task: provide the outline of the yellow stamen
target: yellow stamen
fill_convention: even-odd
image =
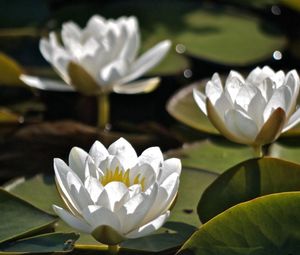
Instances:
[[[113,171],[114,170],[107,170],[105,174],[100,180],[101,184],[104,186],[111,182],[115,181],[119,182],[123,182],[127,187],[129,187],[134,184],[140,184],[142,188],[143,192],[145,189],[145,177],[141,178],[140,174],[139,174],[134,178],[132,184],[130,181],[129,177],[130,173],[130,169],[129,169],[124,172],[118,167],[115,167],[117,168]]]

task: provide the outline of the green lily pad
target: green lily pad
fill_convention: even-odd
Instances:
[[[59,194],[56,188],[54,177],[41,174],[27,180],[23,178],[16,179],[15,181],[6,185],[5,188],[7,190],[11,193],[21,198],[26,201],[29,201],[33,205],[50,214],[54,214],[52,207],[53,203],[59,206],[64,206],[64,203]]]
[[[14,242],[0,244],[0,254],[26,254],[31,253],[29,254],[54,253],[63,253],[72,251],[74,246],[75,241],[78,239],[79,235],[74,233],[50,233],[19,240]]]
[[[274,158],[264,157],[266,158],[253,159],[243,162],[229,169],[207,188],[205,192],[204,192],[198,205],[198,213],[202,222],[206,222],[230,207],[237,204],[254,198],[268,194],[290,191],[296,191],[300,190],[300,165]]]
[[[0,209],[1,207],[0,216],[0,243],[6,241],[20,238],[31,235],[38,232],[49,228],[55,224],[56,218],[38,209],[32,205],[0,188]]]
[[[270,156],[279,158],[290,161],[295,163],[300,164],[300,156],[299,158],[300,152],[300,147],[298,146],[290,146],[286,144],[277,143],[273,143],[275,144],[272,144],[269,150],[269,152]]]
[[[193,97],[193,89],[197,88],[201,90],[205,87],[207,81],[206,79],[199,82],[185,87],[174,94],[170,99],[167,104],[167,110],[170,115],[179,121],[190,127],[191,127],[202,132],[216,135],[220,134],[211,123],[207,117],[200,109],[196,103]]]
[[[221,64],[233,66],[243,66],[257,63],[270,58],[275,50],[283,50],[286,45],[286,38],[278,29],[266,21],[237,9],[227,8],[214,5],[210,6],[192,2],[163,0],[158,2],[148,1],[124,1],[109,3],[103,6],[81,5],[75,5],[66,7],[58,11],[54,16],[59,24],[70,19],[74,20],[84,25],[87,18],[93,14],[98,13],[106,17],[118,17],[124,15],[135,15],[140,22],[140,26],[142,30],[142,40],[143,44],[149,45],[148,41],[156,43],[161,40],[166,39],[172,40],[174,47],[178,44],[183,45],[187,53],[196,57]]]
[[[263,255],[270,254],[274,255],[289,254],[298,254],[300,247],[300,219],[299,215],[300,207],[300,192],[288,192],[284,193],[274,194],[262,197],[234,206],[223,213],[217,216],[205,224],[186,242],[178,253],[180,255],[210,255],[214,254],[221,255]]]
[[[200,224],[196,210],[196,206],[202,193],[207,187],[211,183],[216,179],[216,174],[205,171],[189,169],[183,169],[180,181],[181,180],[177,201],[171,213],[171,216],[163,228],[151,235],[137,240],[129,240],[123,243],[121,247],[124,251],[155,252],[174,249],[180,246],[196,229]],[[62,205],[62,202],[56,189],[53,177],[39,175],[26,181],[20,179],[6,186],[11,192],[20,196],[41,209],[51,212],[52,204]],[[89,235],[81,233],[79,238],[74,247],[83,250],[89,247],[89,249],[101,249],[106,250],[106,246],[100,244]],[[59,220],[54,231],[65,232],[74,231],[64,223]],[[36,188],[32,192],[32,187]]]
[[[203,169],[214,173],[221,174],[231,166],[248,159],[253,158],[254,152],[253,154],[252,148],[225,141],[207,140],[202,141],[191,144],[187,144],[181,149],[170,151],[168,154],[169,157],[176,157],[180,158],[184,167],[192,168],[197,169]]]

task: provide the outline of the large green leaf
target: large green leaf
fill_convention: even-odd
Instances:
[[[290,192],[284,193],[274,194],[262,197],[234,206],[223,213],[217,216],[205,224],[186,242],[178,253],[180,255],[248,255],[269,255],[298,254],[300,249],[300,219],[299,215],[300,207],[300,192]]]
[[[107,17],[118,17],[124,15],[135,15],[139,19],[142,32],[142,38],[143,44],[152,45],[163,39],[171,39],[174,45],[181,44],[187,53],[199,58],[227,65],[242,66],[259,62],[271,58],[274,51],[284,49],[286,40],[282,33],[275,27],[269,24],[266,20],[262,20],[252,14],[251,16],[238,10],[225,8],[218,6],[208,7],[195,2],[162,0],[160,1],[131,1],[108,2],[105,6],[78,5],[65,8],[56,13],[55,18],[60,22],[72,19],[79,22],[83,25],[88,17],[95,13],[98,13]]]
[[[252,148],[225,141],[214,139],[216,140],[206,140],[199,142],[184,145],[182,149],[173,150],[168,153],[168,156],[176,157],[180,158],[184,167],[186,167],[198,169],[202,169],[219,174],[224,172],[225,170],[234,165],[247,159],[253,158],[254,152],[253,154]]]
[[[189,169],[183,169],[180,181],[181,181],[176,205],[172,210],[171,217],[162,229],[151,235],[137,240],[128,240],[122,244],[122,249],[128,251],[136,250],[140,252],[155,252],[173,249],[180,246],[195,230],[200,224],[197,214],[196,206],[202,193],[212,181],[216,179],[216,174],[205,171]],[[6,186],[11,192],[20,196],[40,208],[49,212],[52,212],[51,208],[52,204],[63,204],[56,189],[53,177],[39,175],[24,182],[21,178]],[[105,250],[106,246],[100,245],[89,235],[81,234],[79,239],[74,246],[79,249],[84,249],[88,246],[91,249],[97,249],[101,248]],[[56,231],[63,232],[69,232],[73,230],[60,220],[56,226]],[[32,187],[35,187],[34,192]]]
[[[11,183],[7,184],[5,188],[7,190],[13,194],[29,202],[35,206],[51,214],[55,214],[52,208],[53,203],[59,206],[64,206],[64,203],[59,195],[55,185],[55,181],[53,176],[49,176],[41,174],[27,180],[23,178],[20,178]]]
[[[0,189],[0,243],[6,241],[19,238],[33,234],[54,225],[56,218],[44,212],[21,199],[11,194],[4,190]],[[30,187],[33,189],[35,187]]]
[[[202,112],[196,103],[193,97],[193,88],[202,89],[206,85],[207,79],[202,81],[191,85],[180,90],[171,97],[167,104],[167,111],[176,119],[186,125],[205,133],[214,134],[219,134],[219,133],[210,122],[206,115]]]
[[[210,185],[203,194],[198,205],[198,213],[202,222],[205,222],[232,206],[237,204],[263,195],[288,191],[296,191],[300,190],[300,165],[274,158],[264,157],[266,158],[253,159],[243,162],[229,169]]]
[[[74,233],[50,233],[19,240],[18,241],[0,244],[0,254],[29,254],[27,253],[33,254],[38,253],[36,254],[47,253],[63,253],[72,251],[74,246],[75,241],[78,239],[79,235]]]

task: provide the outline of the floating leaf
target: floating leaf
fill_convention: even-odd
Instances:
[[[0,243],[6,241],[23,237],[36,233],[44,229],[46,229],[53,225],[56,220],[56,218],[44,212],[21,199],[1,189],[0,190],[0,209],[1,207],[0,216]]]
[[[180,90],[176,93],[171,98],[167,104],[167,110],[174,118],[183,123],[193,128],[205,133],[214,134],[220,134],[213,126],[210,122],[206,115],[202,112],[196,103],[193,97],[193,88],[203,89],[206,84],[207,80],[202,81],[191,85]]]
[[[295,191],[300,190],[300,165],[278,159],[265,157],[266,158],[253,159],[243,162],[229,169],[210,185],[203,194],[198,205],[198,213],[202,222],[205,222],[234,205],[263,195],[288,191]]]
[[[40,174],[34,177],[27,180],[25,178],[21,178],[17,179],[14,182],[6,184],[5,189],[11,193],[21,198],[26,201],[29,201],[30,203],[38,208],[51,214],[55,214],[52,208],[53,203],[59,206],[64,206],[64,203],[58,193],[53,176],[49,176]]]
[[[289,192],[287,193],[274,194],[258,198],[254,200],[237,205],[217,216],[205,224],[186,242],[178,253],[178,255],[230,255],[263,255],[270,254],[274,255],[289,254],[298,254],[300,247],[300,219],[299,215],[300,207],[300,192]]]
[[[300,152],[300,147],[298,146],[291,146],[284,144],[279,143],[276,143],[272,144],[269,150],[269,152],[270,156],[279,158],[293,162],[300,164],[300,156],[299,158]]]
[[[300,2],[297,0],[281,0],[282,4],[283,4],[289,7],[298,11],[300,11]]]
[[[14,60],[8,56],[3,53],[0,52],[0,84],[3,85],[21,85],[23,84],[21,80],[19,78],[20,75],[24,72],[21,66]]]
[[[7,124],[17,124],[17,125],[23,122],[23,117],[12,112],[7,109],[3,108],[0,108],[0,125]]]
[[[46,253],[57,253],[55,252],[63,253],[72,251],[74,246],[75,241],[78,239],[79,235],[74,233],[53,233],[49,234],[45,234],[12,242],[0,244],[0,254],[28,254],[28,253],[32,254],[39,253],[37,254]]]
[[[236,164],[247,159],[253,158],[253,153],[252,148],[225,141],[206,140],[204,141],[198,142],[191,144],[187,144],[181,149],[170,151],[167,156],[180,158],[184,167],[199,169],[202,169],[219,174],[222,173],[231,166]]]
[[[124,15],[135,15],[140,21],[140,26],[142,29],[142,38],[143,44],[149,45],[153,45],[163,39],[170,39],[174,46],[181,44],[187,53],[201,59],[207,60],[221,64],[233,66],[243,66],[253,64],[267,59],[271,59],[274,51],[284,49],[286,45],[286,39],[282,32],[265,20],[259,18],[254,15],[243,12],[239,9],[227,8],[214,5],[206,5],[190,2],[163,0],[158,2],[148,1],[136,1],[124,1],[109,3],[103,6],[79,5],[65,8],[56,13],[55,17],[60,22],[66,21],[70,19],[77,21],[83,25],[88,17],[95,13],[98,13],[106,17],[118,17]]]

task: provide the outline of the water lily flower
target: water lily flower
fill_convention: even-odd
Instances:
[[[266,66],[262,68],[257,67],[251,72],[245,80],[239,72],[231,71],[225,82],[225,86],[222,85],[222,81],[217,73],[212,76],[211,80],[207,82],[204,93],[194,89],[194,98],[199,107],[207,116],[214,126],[227,138],[235,142],[250,145],[254,147],[260,147],[265,144],[273,142],[282,133],[293,127],[300,122],[300,109],[296,109],[297,99],[299,91],[299,77],[295,69],[286,74],[282,71],[274,72],[270,67]]]
[[[160,78],[156,77],[133,82],[136,79],[140,77],[160,62],[170,48],[170,41],[166,40],[159,43],[139,57],[136,57],[140,47],[140,33],[138,23],[136,17],[121,17],[117,19],[107,19],[98,15],[93,15],[87,23],[86,27],[82,29],[75,23],[71,21],[63,24],[61,34],[62,45],[53,31],[49,35],[49,39],[41,39],[40,44],[40,50],[43,56],[53,67],[63,81],[54,80],[26,75],[21,75],[20,79],[28,85],[42,90],[71,91],[76,90],[84,94],[91,95],[97,95],[111,92],[131,94],[151,91],[159,84]]]
[[[79,148],[75,147],[70,151],[68,165],[61,159],[54,159],[55,176],[58,189],[68,209],[68,211],[56,205],[52,206],[56,213],[67,223],[72,227],[83,232],[91,234],[97,241],[112,246],[116,245],[126,239],[137,238],[147,235],[161,227],[170,215],[169,208],[174,202],[178,189],[181,166],[180,160],[175,158],[164,160],[161,150],[157,147],[148,148],[138,157],[132,146],[125,139],[121,138],[106,148],[99,141],[95,142],[88,153]]]

